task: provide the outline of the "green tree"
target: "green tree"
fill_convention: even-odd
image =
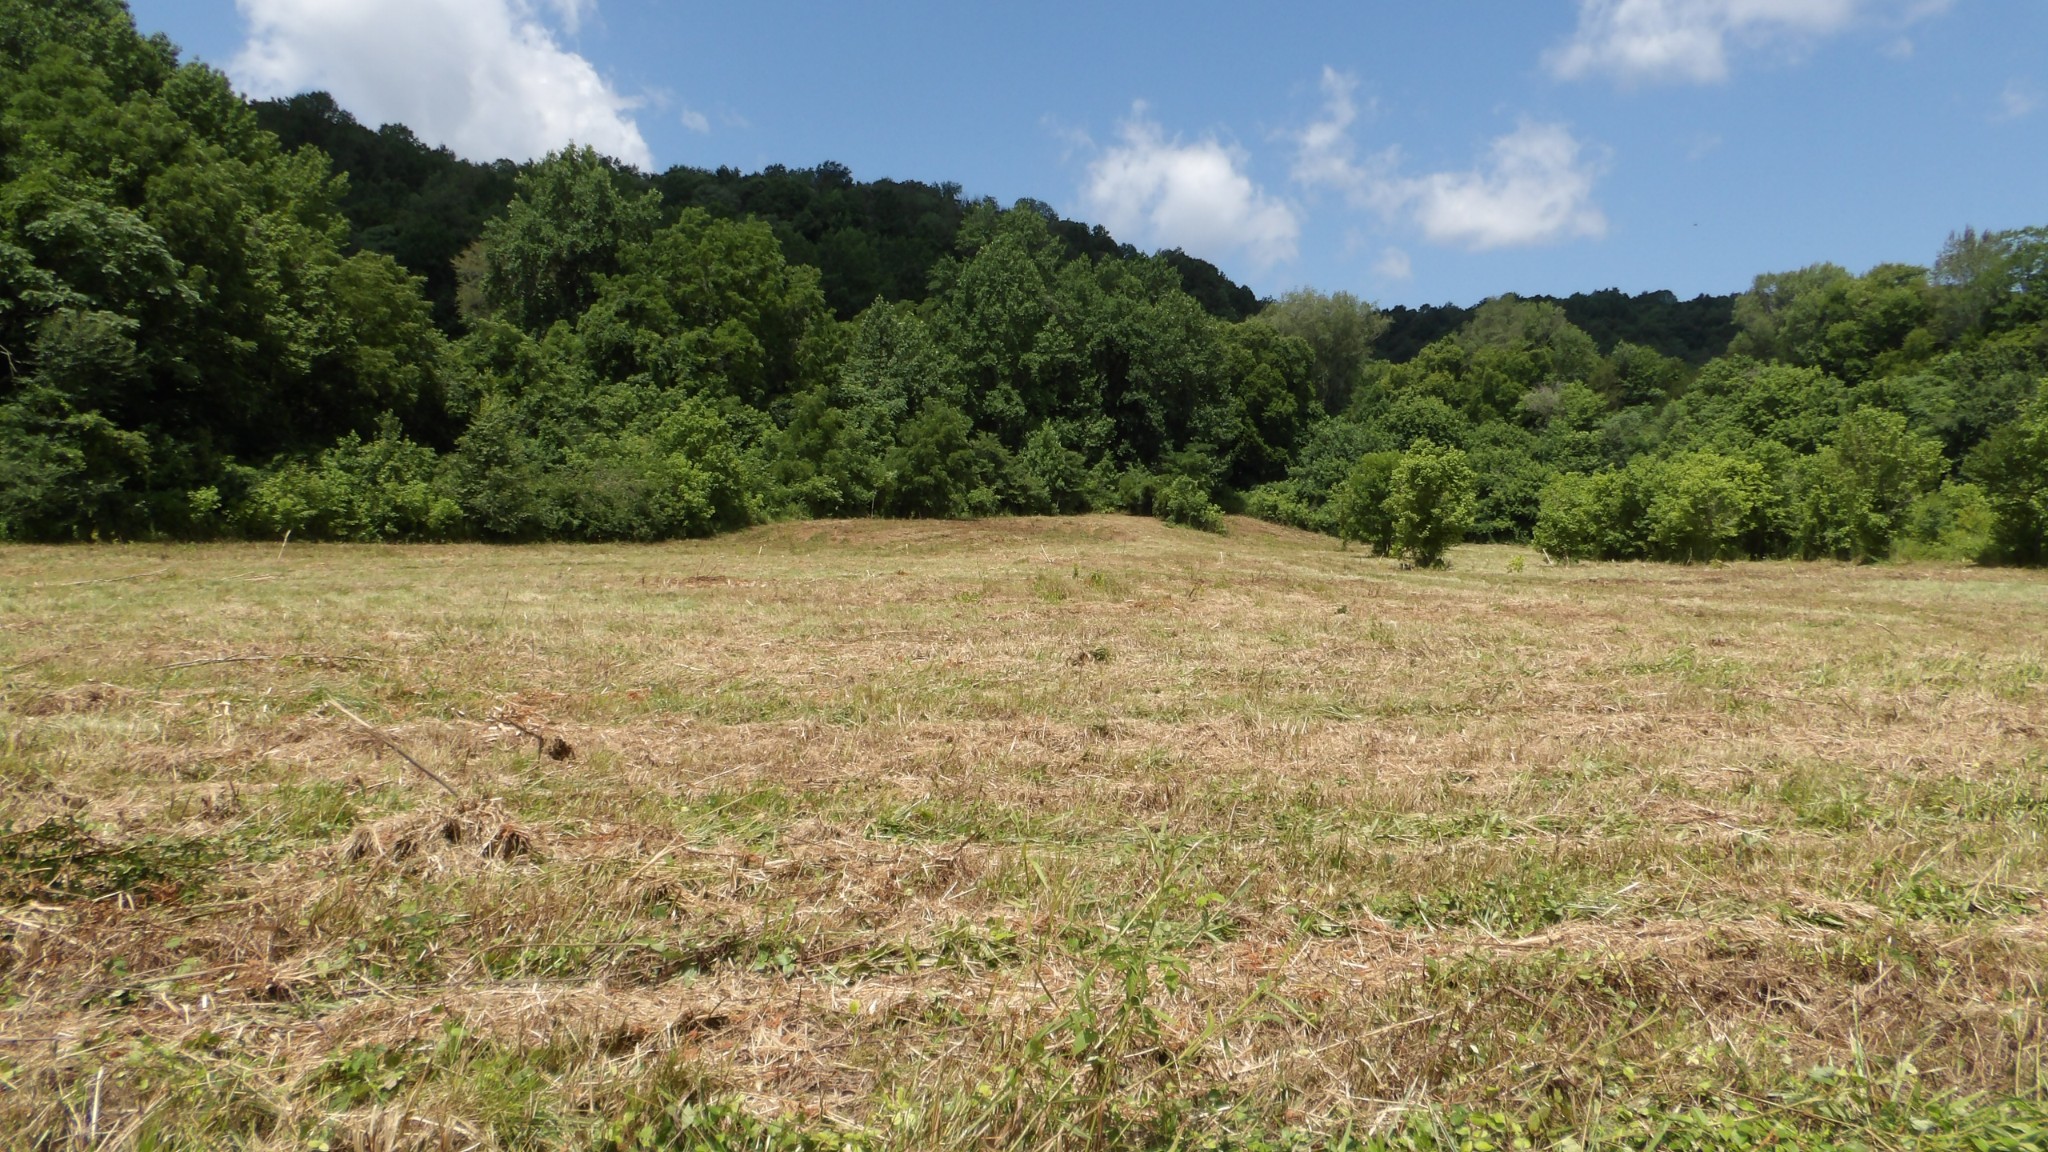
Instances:
[[[1730,351],[1820,369],[1851,384],[1929,358],[1938,348],[1937,297],[1926,268],[1896,264],[1880,265],[1859,278],[1832,264],[1821,264],[1797,272],[1760,276],[1751,290],[1736,302],[1736,320],[1742,328]]]
[[[599,379],[637,382],[652,388],[728,398],[762,409],[825,380],[836,349],[836,328],[820,290],[816,269],[788,265],[770,229],[758,222],[720,221],[698,210],[685,210],[675,223],[618,253],[616,274],[603,276],[587,309],[575,320],[583,358]]]
[[[983,486],[980,463],[973,445],[973,423],[964,413],[941,400],[931,400],[901,429],[898,442],[884,460],[880,490],[883,507],[893,515],[914,518],[944,519],[966,517],[975,511],[977,489]]]
[[[1698,451],[1662,462],[1655,470],[1645,516],[1648,541],[1657,556],[1690,564],[1732,557],[1739,553],[1739,542],[1769,498],[1763,468],[1753,461]]]
[[[1157,515],[1167,522],[1203,531],[1219,532],[1223,525],[1223,511],[1215,503],[1208,488],[1195,476],[1181,475],[1172,477],[1160,486],[1154,497],[1154,508]]]
[[[463,511],[455,496],[439,483],[440,463],[432,450],[406,439],[394,418],[386,418],[376,438],[366,442],[352,433],[310,461],[288,461],[265,475],[245,498],[239,513],[245,527],[261,535],[277,536],[289,532],[301,538],[366,542],[442,538],[462,531]]]
[[[1568,473],[1554,477],[1541,493],[1539,513],[1533,536],[1534,545],[1551,558],[1568,563],[1586,559],[1605,558],[1608,554],[1607,543],[1613,512],[1607,489],[1612,481],[1605,477],[1581,473]]]
[[[1553,302],[1523,299],[1510,294],[1483,303],[1456,338],[1469,353],[1487,350],[1526,358],[1527,367],[1518,373],[1526,385],[1547,381],[1591,381],[1599,370],[1600,352],[1593,339],[1571,323],[1563,308]]]
[[[1330,497],[1330,518],[1336,533],[1343,540],[1368,544],[1376,555],[1390,555],[1394,548],[1394,521],[1389,506],[1393,475],[1402,458],[1399,452],[1374,452],[1360,456],[1342,483],[1335,488]]]
[[[1992,519],[1990,544],[1983,558],[1994,563],[2038,565],[2048,561],[2048,392],[2042,393],[2021,418],[1999,429],[1967,459],[1966,474],[1981,487],[1990,506]]]
[[[1308,288],[1284,294],[1256,315],[1256,323],[1305,342],[1313,354],[1316,395],[1324,412],[1342,412],[1348,407],[1377,341],[1386,331],[1390,322],[1373,304],[1345,292],[1324,294]]]
[[[1611,400],[1615,407],[1662,404],[1681,393],[1689,372],[1684,361],[1663,355],[1653,349],[1623,341],[1616,345],[1600,371],[1596,372],[1593,382],[1596,389]]]
[[[626,254],[647,241],[661,221],[660,197],[655,193],[633,194],[617,165],[588,147],[571,148],[549,155],[519,176],[516,194],[503,217],[490,221],[483,230],[485,267],[484,294],[490,305],[509,321],[533,333],[580,316],[597,300],[601,278],[620,273]]]
[[[1774,441],[1798,453],[1812,453],[1832,436],[1850,406],[1850,394],[1842,382],[1818,368],[1762,362],[1748,357],[1731,356],[1705,365],[1689,391],[1672,406],[1670,437],[1675,446],[1726,453],[1740,452],[1760,440]]]
[[[1888,557],[1902,518],[1913,502],[1936,488],[1947,468],[1938,441],[1911,432],[1903,415],[1864,407],[1847,417],[1825,448],[1805,462],[1800,535],[1802,550],[1809,555],[1829,555],[1858,561]]]
[[[191,492],[233,489],[236,464],[315,450],[345,433],[370,434],[386,411],[416,430],[439,420],[447,357],[415,281],[381,255],[343,253],[348,227],[334,209],[339,188],[318,153],[283,153],[220,74],[179,60],[167,41],[139,37],[125,8],[106,0],[0,0],[0,343],[10,367],[0,398],[0,453],[20,490],[9,498],[9,532],[47,537],[126,536],[193,531]]]
[[[1423,440],[1410,447],[1397,461],[1390,476],[1386,512],[1391,523],[1392,553],[1423,567],[1441,567],[1447,550],[1462,540],[1472,524],[1476,509],[1476,479],[1462,451]]]

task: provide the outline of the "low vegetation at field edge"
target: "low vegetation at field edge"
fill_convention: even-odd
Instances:
[[[443,1148],[1236,1146],[2041,1147],[2048,925],[2048,575],[1947,566],[1546,564],[1523,548],[1463,546],[1445,571],[1408,570],[1308,534],[1233,518],[1222,538],[1125,516],[1048,520],[792,523],[681,545],[523,548],[227,545],[0,549],[0,1122],[23,1147]]]

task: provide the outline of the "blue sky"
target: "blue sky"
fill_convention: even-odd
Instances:
[[[709,4],[686,0],[131,0],[140,26],[169,36],[258,96],[325,87],[368,123],[397,119],[471,157],[533,156],[573,138],[650,166],[844,162],[859,176],[959,181],[973,195],[1038,198],[1145,247],[1183,246],[1268,294],[1303,285],[1355,292],[1386,304],[1477,300],[1497,293],[1669,288],[1683,295],[1741,290],[1754,274],[1830,259],[1858,270],[1883,261],[1929,262],[1950,230],[2048,223],[2048,4],[2035,0],[1302,0],[1292,3],[817,4],[778,0]]]

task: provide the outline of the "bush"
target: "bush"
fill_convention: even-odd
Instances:
[[[1134,465],[1117,474],[1113,488],[1114,505],[1130,515],[1148,516],[1153,514],[1155,497],[1163,481],[1141,465]]]
[[[1801,552],[1807,556],[1829,555],[1854,560],[1881,559],[1891,554],[1894,534],[1909,505],[1935,488],[1946,468],[1939,442],[1910,432],[1903,415],[1865,407],[1846,417],[1827,445],[1800,467],[1798,533]]]
[[[1464,539],[1476,512],[1476,479],[1463,452],[1425,439],[1417,441],[1396,463],[1389,478],[1389,495],[1384,506],[1390,522],[1392,551],[1421,567],[1441,567],[1447,550]]]
[[[1747,460],[1705,452],[1693,453],[1667,461],[1655,470],[1646,519],[1648,541],[1655,557],[1694,564],[1739,555],[1739,541],[1768,497],[1762,466]]]
[[[1172,479],[1158,489],[1153,501],[1156,514],[1167,522],[1204,531],[1219,532],[1222,528],[1222,510],[1213,500],[1208,488],[1192,477],[1180,476]]]
[[[2048,394],[2036,399],[2024,416],[1994,432],[1968,459],[1966,473],[1983,489],[1992,519],[1990,540],[1982,558],[1991,563],[2034,564],[2048,563]]]
[[[1273,482],[1256,487],[1245,495],[1245,513],[1257,519],[1313,532],[1329,533],[1334,531],[1334,521],[1326,508],[1315,507],[1302,497],[1296,484],[1292,480]]]
[[[1049,423],[1041,426],[1028,437],[1016,461],[1018,470],[1029,479],[1044,506],[1030,510],[1062,514],[1075,514],[1090,511],[1095,499],[1093,480],[1084,457],[1066,446],[1058,428]]]
[[[0,404],[0,539],[53,541],[149,534],[148,519],[135,515],[138,495],[151,464],[151,445],[143,434],[122,429],[95,411],[80,412],[52,390],[30,387],[7,404]]]
[[[368,542],[446,537],[459,531],[464,517],[459,503],[437,484],[440,462],[432,450],[407,439],[399,432],[395,419],[386,416],[377,439],[366,442],[351,433],[311,462],[289,461],[254,483],[240,510],[240,520],[247,529],[265,535],[292,534],[311,539]]]
[[[1992,540],[1994,516],[1982,488],[1974,484],[1951,482],[1917,500],[1901,515],[1894,544],[1894,555],[1904,560],[1974,560],[1986,552]]]
[[[1614,486],[1613,474],[1594,475],[1571,473],[1554,478],[1540,496],[1539,514],[1533,537],[1535,546],[1552,559],[1568,563],[1586,559],[1611,558],[1607,544],[1608,530],[1613,517],[1610,491]]]

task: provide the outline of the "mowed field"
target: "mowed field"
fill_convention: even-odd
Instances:
[[[1121,516],[1058,520],[778,525],[708,542],[641,547],[118,546],[0,551],[0,1141],[11,1147],[373,1148],[1311,1146],[1379,1141],[1406,1146],[2041,1146],[2048,1061],[2048,574],[1947,567],[1547,565],[1525,549],[1461,547],[1447,572],[1408,571],[1324,539],[1236,519],[1222,538]]]

